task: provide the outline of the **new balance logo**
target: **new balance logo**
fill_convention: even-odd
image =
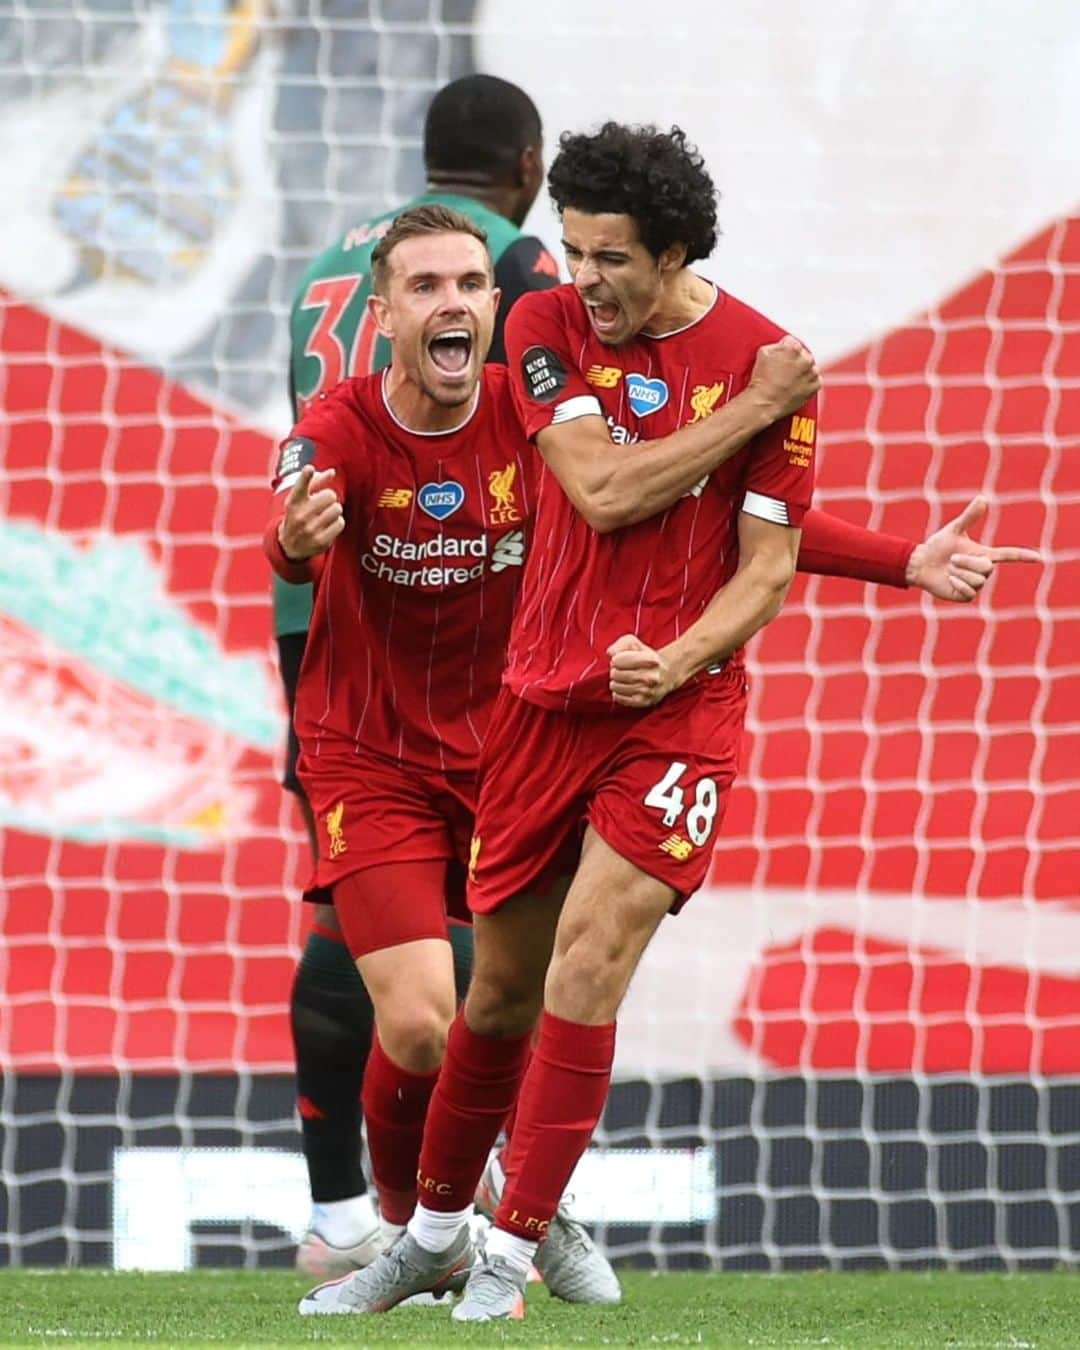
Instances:
[[[677,833],[673,833],[659,845],[659,849],[677,861],[686,861],[693,853],[694,847],[689,841]]]
[[[596,387],[606,389],[615,388],[622,376],[622,369],[595,364],[589,367],[586,373],[585,378],[588,383]]]
[[[406,508],[411,504],[413,493],[412,489],[402,488],[388,488],[383,490],[378,500],[378,507],[399,509]]]

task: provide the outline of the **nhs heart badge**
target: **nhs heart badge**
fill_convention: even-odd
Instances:
[[[649,378],[639,373],[631,373],[626,376],[625,386],[629,403],[632,410],[638,417],[644,417],[659,410],[669,401],[669,391],[665,382],[658,378]]]
[[[429,483],[422,486],[417,495],[417,503],[426,514],[439,521],[445,520],[461,506],[465,498],[465,491],[462,485],[452,480],[440,483]]]

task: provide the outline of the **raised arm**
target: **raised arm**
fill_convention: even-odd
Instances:
[[[529,297],[524,297],[507,318],[506,336],[510,367],[522,421],[573,504],[591,527],[603,534],[644,520],[667,508],[774,422],[804,406],[821,384],[812,355],[790,336],[760,349],[747,388],[707,418],[659,438],[635,443],[614,445],[599,401],[567,351],[568,337]]]
[[[749,386],[710,416],[664,437],[615,447],[602,416],[585,416],[549,427],[537,435],[537,446],[572,502],[592,527],[602,534],[639,522],[666,509],[775,421],[801,408],[821,384],[811,354],[791,336],[760,349]]]
[[[275,572],[287,582],[301,584],[316,580],[321,568],[320,559],[345,527],[343,501],[345,485],[335,453],[327,444],[299,432],[307,427],[302,423],[282,445],[272,483],[273,494],[263,539],[264,551]]]
[[[275,503],[264,537],[264,548],[275,571],[288,582],[314,582],[318,573],[317,559],[328,550],[345,525],[342,505],[332,485],[335,471],[332,467],[318,472],[307,465],[290,490],[282,510],[280,503]]]
[[[989,546],[971,538],[968,531],[980,521],[988,508],[986,498],[976,496],[960,514],[920,543],[854,525],[822,511],[810,510],[804,518],[797,569],[802,572],[847,577],[899,587],[918,587],[936,598],[965,604],[976,598],[999,562],[1040,562],[1037,550],[1015,546]]]

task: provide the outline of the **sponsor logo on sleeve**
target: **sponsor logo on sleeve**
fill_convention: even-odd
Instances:
[[[412,489],[406,488],[385,488],[378,499],[378,506],[383,508],[398,509],[407,508],[411,503],[413,495]]]
[[[639,373],[631,373],[626,376],[625,386],[629,404],[633,412],[640,418],[647,416],[664,407],[670,398],[667,384],[661,378],[651,378]]]
[[[784,441],[784,449],[788,453],[790,465],[803,468],[809,467],[813,455],[816,437],[816,420],[811,417],[797,414],[792,417],[789,435]]]
[[[586,382],[596,387],[606,389],[614,388],[619,382],[623,373],[620,368],[594,364],[587,369],[585,376]]]
[[[695,423],[706,418],[712,414],[723,397],[726,386],[726,381],[721,381],[708,385],[698,385],[694,387],[690,400],[690,407],[693,413],[690,423]]]
[[[489,507],[490,520],[492,524],[505,524],[520,520],[513,488],[517,470],[516,463],[508,463],[504,468],[490,472],[488,480],[492,501]]]
[[[296,437],[284,442],[281,446],[275,475],[279,489],[290,486],[304,466],[314,463],[316,456],[316,447],[313,441],[305,437]]]
[[[452,480],[439,483],[429,483],[422,486],[417,493],[417,503],[426,514],[436,520],[441,521],[446,519],[459,509],[465,500],[465,490],[462,485]]]
[[[558,356],[549,349],[541,346],[534,346],[527,349],[522,356],[522,372],[527,393],[535,402],[548,403],[554,401],[565,387],[567,380],[567,372]]]

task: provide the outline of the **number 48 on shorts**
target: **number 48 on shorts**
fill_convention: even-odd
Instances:
[[[706,776],[699,778],[694,788],[692,801],[687,806],[687,791],[680,783],[689,766],[683,761],[673,761],[660,779],[652,785],[644,798],[644,804],[661,812],[663,826],[668,829],[676,829],[680,824],[694,846],[700,847],[707,844],[715,822],[719,805],[719,796],[716,780]]]

